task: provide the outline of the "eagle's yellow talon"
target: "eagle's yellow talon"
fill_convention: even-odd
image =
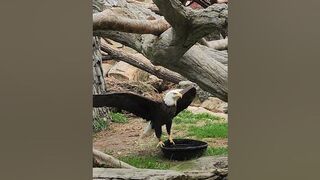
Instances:
[[[165,144],[161,141],[159,141],[159,142],[156,147],[160,147],[158,146],[163,147]]]
[[[174,141],[172,140],[174,139],[169,139],[169,142],[174,145],[175,145]]]
[[[171,135],[169,135],[169,142],[174,145],[175,145],[175,144]]]

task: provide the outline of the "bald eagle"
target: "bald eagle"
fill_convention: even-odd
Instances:
[[[93,107],[116,107],[120,109],[125,110],[138,116],[150,122],[144,131],[143,136],[151,135],[153,130],[154,130],[159,142],[157,146],[165,146],[161,139],[162,131],[162,126],[166,124],[166,129],[169,136],[169,141],[174,144],[171,132],[172,120],[175,116],[183,110],[187,108],[192,102],[196,95],[196,90],[192,85],[184,89],[176,89],[168,91],[165,95],[161,101],[151,99],[137,94],[124,92],[109,93],[101,95],[93,95]]]

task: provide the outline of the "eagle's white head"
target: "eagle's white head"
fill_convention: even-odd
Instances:
[[[171,106],[176,105],[178,99],[181,98],[182,98],[182,94],[180,92],[183,90],[181,89],[173,89],[175,90],[171,90],[165,94],[164,99],[164,101],[167,106]]]

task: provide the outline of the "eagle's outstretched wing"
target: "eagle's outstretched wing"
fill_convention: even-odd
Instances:
[[[101,95],[93,95],[93,107],[116,107],[127,111],[147,120],[152,120],[152,116],[154,115],[156,111],[160,109],[161,102],[157,101],[155,101],[146,97],[137,94],[131,93],[127,93],[120,92],[116,93],[109,93]]]
[[[192,86],[190,86],[186,88],[179,92],[182,94],[182,98],[177,101],[177,106],[176,115],[178,114],[189,106],[192,102],[196,95],[196,88]]]

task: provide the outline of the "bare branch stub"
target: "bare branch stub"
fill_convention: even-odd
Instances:
[[[191,42],[189,43],[196,43],[193,41],[198,40],[214,31],[215,29],[221,30],[227,28],[228,22],[227,23],[228,17],[228,6],[225,4],[214,4],[205,9],[197,10],[193,10],[191,15],[192,27],[192,37],[190,38]]]
[[[190,11],[191,10],[187,8],[178,0],[153,0],[154,2],[158,7],[161,13],[172,27],[180,29],[187,28],[184,26],[188,25],[186,23],[188,22],[187,17],[188,19],[188,11]]]
[[[214,4],[204,9],[198,10],[194,10],[188,7],[185,7],[180,0],[154,0],[154,2],[158,7],[161,13],[169,23],[174,29],[178,28],[179,29],[187,29],[186,25],[192,25],[193,28],[198,26],[203,25],[209,28],[223,28],[216,25],[225,25],[228,15],[228,6],[225,4]]]

